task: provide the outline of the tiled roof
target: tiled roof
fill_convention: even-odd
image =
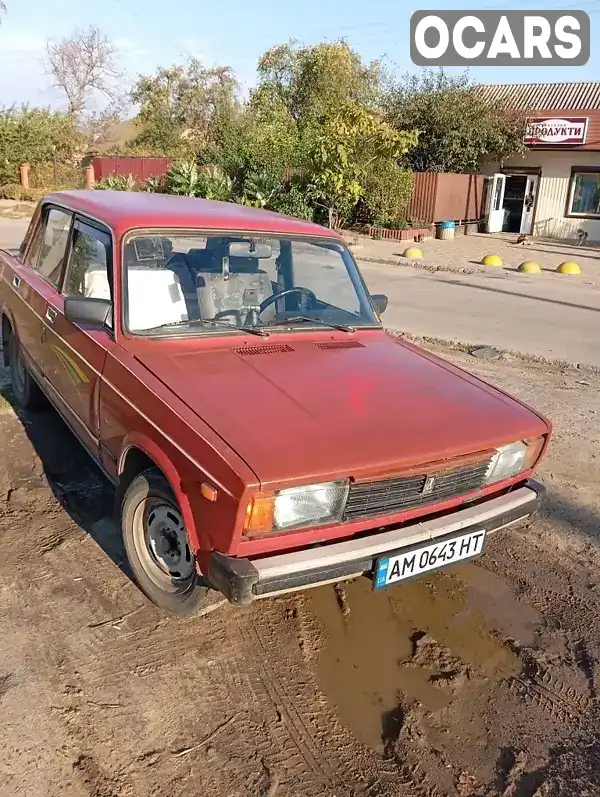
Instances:
[[[481,85],[478,89],[491,100],[498,101],[515,110],[571,110],[576,111],[583,110],[600,109],[600,82],[566,82],[560,83],[500,84]]]

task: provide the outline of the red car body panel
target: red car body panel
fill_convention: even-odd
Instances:
[[[223,346],[183,351],[166,342],[139,353],[138,358],[155,377],[171,387],[188,407],[202,413],[202,418],[235,449],[252,468],[264,489],[350,476],[359,480],[383,473],[400,473],[408,468],[493,448],[513,437],[517,426],[522,437],[535,437],[547,431],[543,422],[523,406],[426,358],[382,331],[368,331],[348,336],[298,333],[277,337],[277,343],[286,345],[290,351],[269,353],[269,343],[253,342],[245,346]],[[332,341],[354,348],[320,349],[319,344]]]
[[[117,481],[132,449],[139,449],[163,471],[179,501],[192,546],[201,565],[211,551],[246,556],[295,548],[319,541],[343,538],[461,504],[469,495],[385,517],[246,540],[242,531],[248,503],[255,492],[338,478],[369,479],[443,465],[454,458],[489,451],[500,444],[550,434],[550,423],[529,407],[442,360],[378,329],[348,333],[328,330],[279,332],[265,340],[237,333],[199,338],[144,338],[128,334],[122,326],[120,254],[124,236],[133,229],[165,228],[262,232],[342,239],[337,234],[307,222],[236,205],[142,193],[82,191],[53,194],[43,200],[103,223],[113,236],[114,331],[77,327],[64,318],[62,296],[19,259],[4,252],[0,292],[3,311],[20,338],[32,369],[68,422],[110,477]],[[480,496],[495,493],[528,476],[524,475],[480,490]],[[210,503],[199,495],[202,482],[216,488],[219,500]],[[51,330],[43,319],[49,304],[59,313]],[[41,212],[37,211],[21,250],[24,255]],[[17,291],[10,285],[14,275],[20,275],[24,289]],[[275,345],[290,349],[269,354],[268,347]]]

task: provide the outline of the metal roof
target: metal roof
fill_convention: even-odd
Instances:
[[[491,84],[479,86],[479,90],[490,100],[499,102],[515,110],[570,110],[574,111],[600,109],[600,82],[565,82],[559,83],[501,84]]]
[[[82,190],[57,191],[44,199],[80,212],[105,223],[119,234],[127,230],[137,228],[180,228],[253,232],[293,234],[334,238],[341,238],[338,233],[314,223],[257,208],[226,202],[176,195],[168,195],[134,191]]]

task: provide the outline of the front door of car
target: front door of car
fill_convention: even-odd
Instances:
[[[23,351],[34,373],[40,379],[42,371],[42,342],[44,319],[48,304],[57,294],[61,279],[66,254],[72,216],[70,212],[50,206],[44,206],[42,210],[37,224],[23,251],[22,265],[16,269],[12,277],[12,287],[19,299],[14,304],[16,331]]]
[[[67,421],[84,444],[97,456],[99,447],[99,396],[100,380],[108,349],[114,343],[111,330],[86,328],[75,324],[66,318],[64,313],[65,297],[73,296],[112,299],[112,259],[111,236],[107,229],[78,217],[74,222],[62,291],[49,302],[45,314],[45,338],[43,350],[43,371],[52,397]]]

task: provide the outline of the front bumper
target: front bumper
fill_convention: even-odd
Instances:
[[[211,586],[220,591],[233,605],[246,605],[256,599],[343,580],[371,573],[379,556],[398,552],[404,548],[439,538],[467,532],[471,528],[484,528],[488,534],[523,521],[538,511],[542,503],[545,489],[541,484],[529,479],[526,484],[508,493],[433,519],[416,521],[384,532],[377,532],[345,541],[314,546],[290,553],[277,554],[251,559],[229,557],[215,552],[210,555],[208,577]]]

